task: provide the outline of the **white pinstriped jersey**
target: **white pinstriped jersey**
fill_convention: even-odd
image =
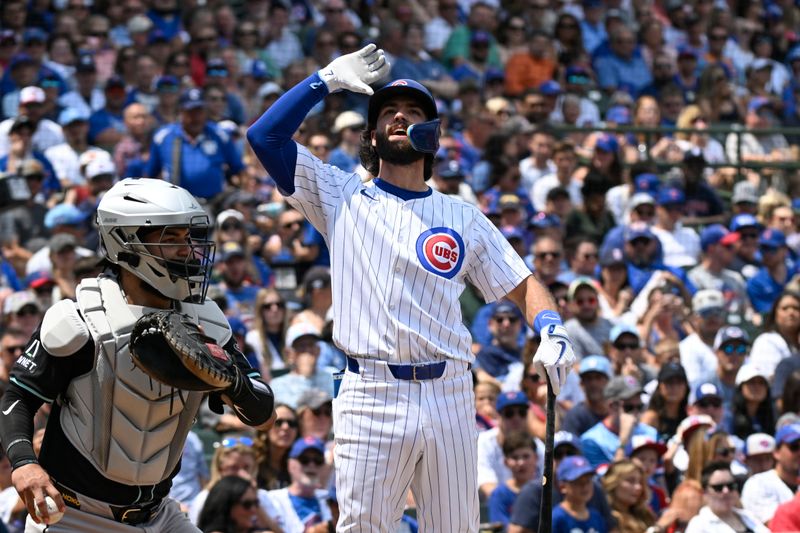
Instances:
[[[294,194],[288,199],[325,237],[330,250],[334,315],[333,341],[348,354],[403,364],[430,362],[447,358],[472,361],[471,336],[462,322],[459,299],[467,280],[478,288],[488,302],[502,298],[531,274],[523,261],[489,220],[474,207],[458,199],[433,191],[431,195],[406,201],[371,184],[363,184],[357,174],[349,174],[323,163],[298,144]]]

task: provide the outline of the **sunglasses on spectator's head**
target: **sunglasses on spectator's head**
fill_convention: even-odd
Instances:
[[[252,447],[254,443],[253,439],[245,436],[239,437],[226,437],[220,442],[213,443],[215,448],[217,447],[230,448],[239,445],[247,446],[248,447]]]

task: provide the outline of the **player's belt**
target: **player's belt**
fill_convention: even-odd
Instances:
[[[61,494],[66,505],[78,510],[112,519],[118,522],[130,525],[137,525],[151,521],[157,515],[162,503],[163,499],[127,506],[115,506],[75,492],[54,480],[54,484]]]
[[[446,361],[409,365],[403,365],[387,363],[386,365],[392,375],[396,379],[410,381],[420,381],[437,379],[443,376],[447,365]],[[349,371],[356,374],[360,373],[360,366],[358,361],[351,356],[347,356],[347,367]],[[467,368],[472,368],[468,363]]]

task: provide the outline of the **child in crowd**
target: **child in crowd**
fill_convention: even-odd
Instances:
[[[515,432],[506,436],[502,447],[505,465],[510,469],[512,476],[507,482],[496,487],[491,493],[488,500],[490,522],[502,523],[507,528],[513,507],[522,486],[533,478],[537,470],[538,458],[535,441],[531,435],[526,432]]]
[[[552,523],[552,533],[604,533],[608,531],[606,524],[598,510],[587,505],[593,494],[593,480],[595,472],[590,463],[582,456],[571,456],[563,459],[558,467],[557,472],[558,487],[563,495],[563,501],[553,510]]]

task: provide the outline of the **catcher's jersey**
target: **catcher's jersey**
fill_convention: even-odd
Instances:
[[[488,302],[507,296],[531,272],[495,226],[472,205],[430,189],[422,194],[403,190],[379,180],[364,185],[357,174],[345,172],[323,163],[302,146],[298,146],[294,180],[295,190],[287,201],[304,214],[325,238],[330,249],[334,316],[333,338],[337,345],[349,354],[403,364],[427,362],[449,358],[468,361],[472,359],[470,334],[462,322],[459,299],[467,280],[478,288]]]

